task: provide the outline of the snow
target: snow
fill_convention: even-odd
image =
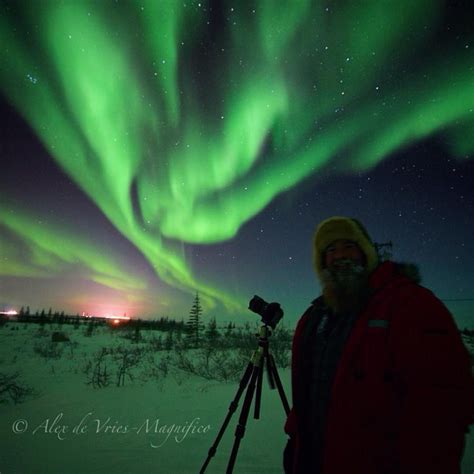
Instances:
[[[75,331],[72,326],[62,328],[78,346],[72,352],[66,347],[61,359],[47,360],[34,353],[33,346],[39,340],[46,342],[51,338],[37,336],[38,326],[34,324],[15,324],[19,331],[10,331],[11,323],[0,329],[0,371],[13,372],[20,369],[22,380],[41,392],[36,398],[28,398],[23,404],[0,404],[0,473],[116,473],[197,473],[204,462],[238,389],[238,383],[215,382],[178,372],[161,380],[126,382],[124,387],[111,386],[97,390],[86,384],[86,375],[80,371],[86,359],[101,347],[116,344],[133,344],[102,328],[103,334],[84,337],[82,328]],[[253,417],[253,405],[234,469],[234,473],[282,473],[281,462],[286,436],[283,431],[285,415],[277,390],[270,390],[265,379],[262,394],[261,418],[257,421]],[[219,446],[207,469],[207,473],[224,473],[231,452],[235,429],[244,399],[244,393]],[[290,393],[290,370],[279,371],[288,397]],[[22,430],[25,425],[16,420],[27,420],[28,428],[25,433],[13,434],[13,425]],[[173,429],[172,425],[181,425],[181,432],[168,434],[160,431]],[[184,430],[193,420],[196,427],[185,434]],[[85,423],[73,432],[85,416]],[[147,419],[150,432],[146,434]],[[46,327],[46,334],[53,332]],[[158,433],[153,433],[156,425]]]
[[[199,472],[215,439],[238,389],[238,383],[210,381],[178,371],[171,371],[166,378],[126,380],[124,387],[109,386],[99,389],[92,388],[82,370],[89,358],[102,347],[134,345],[106,327],[97,329],[91,337],[85,337],[83,328],[76,329],[67,325],[60,329],[70,337],[72,344],[64,343],[63,355],[58,359],[44,359],[33,350],[36,343],[48,344],[55,327],[44,326],[44,335],[39,335],[39,325],[33,324],[9,323],[0,328],[0,372],[21,371],[21,380],[36,389],[38,394],[17,405],[10,403],[0,405],[0,473],[5,474],[105,473],[124,474],[156,473],[185,474]],[[283,430],[285,415],[277,390],[270,390],[265,378],[262,394],[261,418],[253,419],[253,404],[250,412],[245,435],[242,440],[234,469],[234,473],[282,473],[282,453],[287,440]],[[235,429],[244,399],[245,392],[207,469],[206,473],[221,473],[225,471],[231,452]],[[468,436],[461,474],[471,474],[474,470],[474,437],[472,433]],[[286,394],[290,400],[290,369],[278,369]],[[145,337],[154,337],[159,333],[141,331]],[[28,426],[24,433],[13,433],[14,429],[21,431],[26,427],[25,420]],[[180,432],[166,433],[173,429]]]

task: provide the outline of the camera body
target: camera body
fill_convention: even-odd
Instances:
[[[250,300],[249,305],[249,309],[254,312],[258,314],[262,317],[262,322],[267,325],[274,329],[283,316],[283,311],[281,308],[279,303],[274,302],[268,303],[257,295],[253,295],[255,296]]]

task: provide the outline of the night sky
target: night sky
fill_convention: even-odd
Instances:
[[[473,326],[474,292],[474,111],[474,17],[470,3],[415,0],[342,2],[268,1],[144,1],[83,2],[79,1],[1,2],[0,19],[1,192],[0,199],[0,311],[29,305],[32,311],[42,308],[77,313],[186,318],[197,290],[202,298],[205,322],[215,316],[219,322],[257,320],[246,308],[253,294],[281,303],[290,327],[320,291],[311,263],[311,237],[318,222],[332,215],[348,215],[360,219],[376,242],[393,241],[393,260],[418,263],[424,284],[447,304],[460,327]]]

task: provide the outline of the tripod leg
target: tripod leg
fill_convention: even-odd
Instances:
[[[269,355],[268,354],[266,358],[267,368],[267,373],[269,385],[272,390],[275,389],[275,383],[272,370],[271,360]]]
[[[289,414],[290,410],[287,398],[286,397],[278,372],[273,356],[270,353],[268,357],[269,359],[269,364],[271,372],[276,384],[285,411],[287,415]]]
[[[255,389],[256,381],[259,371],[259,366],[254,366],[253,369],[251,378],[249,383],[244,401],[238,423],[235,433],[235,438],[230,458],[227,467],[226,474],[231,474],[234,466],[237,455],[241,440],[245,433],[245,429],[252,400]]]
[[[215,440],[213,444],[209,450],[208,455],[202,467],[201,466],[200,474],[204,473],[211,459],[215,454],[218,446],[222,437],[233,414],[237,409],[240,398],[248,383],[252,374],[253,364],[250,360],[239,384],[239,388],[234,398],[229,407],[227,415]]]
[[[260,366],[259,364],[258,370],[256,390],[255,399],[254,415],[254,419],[259,419],[260,415],[261,398],[264,367],[264,362],[261,358]]]

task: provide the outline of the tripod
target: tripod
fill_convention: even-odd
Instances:
[[[274,359],[269,350],[269,342],[268,337],[272,334],[266,324],[261,327],[258,336],[258,348],[253,352],[244,374],[240,380],[238,390],[228,409],[228,413],[201,469],[200,474],[204,473],[211,459],[215,454],[219,443],[233,414],[236,410],[243,391],[247,388],[237,427],[234,434],[235,438],[230,458],[226,470],[226,474],[231,474],[235,463],[240,443],[244,435],[247,421],[251,404],[255,392],[255,399],[254,418],[259,420],[260,412],[261,396],[264,367],[266,362],[268,378],[271,389],[275,389],[275,383],[284,408],[287,416],[290,410],[288,402],[284,392]]]

